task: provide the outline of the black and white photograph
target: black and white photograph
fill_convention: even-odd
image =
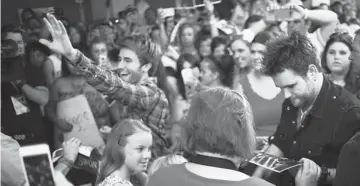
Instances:
[[[1,94],[0,181],[2,186],[233,186],[360,186],[360,0],[1,0]]]

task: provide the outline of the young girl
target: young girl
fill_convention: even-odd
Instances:
[[[151,152],[150,148],[152,144],[152,135],[150,129],[139,120],[125,119],[114,126],[108,137],[102,161],[101,160],[99,171],[96,182],[98,186],[132,186],[130,180],[130,176],[143,172],[147,170],[147,166],[151,157]]]

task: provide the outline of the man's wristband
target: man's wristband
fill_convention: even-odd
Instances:
[[[81,59],[81,52],[77,49],[75,49],[76,53],[75,55],[70,57],[72,59],[69,59],[69,57],[66,57],[67,60],[73,64],[76,65],[79,63],[80,63]]]

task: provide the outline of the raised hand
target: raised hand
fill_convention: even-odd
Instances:
[[[63,55],[66,57],[70,60],[72,56],[76,56],[76,51],[73,47],[71,43],[68,35],[64,26],[61,21],[57,20],[53,15],[49,14],[48,13],[44,19],[45,24],[51,35],[53,40],[52,42],[45,39],[40,39],[39,42],[43,44],[56,53]]]
[[[274,13],[275,11],[281,8],[278,4],[273,2],[269,2],[269,3],[265,12],[264,19],[264,20],[267,24],[271,24],[275,23],[281,20],[278,20],[278,17],[277,19]]]
[[[158,18],[157,20],[158,24],[164,24],[165,20],[165,15],[166,15],[164,11],[164,9],[160,8],[157,10]]]
[[[297,4],[293,4],[291,3],[286,5],[285,4],[284,8],[292,10],[291,11],[291,16],[290,20],[297,18],[293,16],[297,15],[293,13],[295,13],[300,14],[301,18],[305,18],[306,14],[308,10],[304,8]]]
[[[79,148],[81,144],[81,141],[79,139],[75,138],[72,138],[67,141],[63,142],[62,147],[63,145],[64,153],[64,158],[71,161],[75,162],[76,159],[79,152]]]
[[[209,1],[211,0],[204,0],[204,3],[207,10],[211,13],[215,12],[214,11],[214,5]]]

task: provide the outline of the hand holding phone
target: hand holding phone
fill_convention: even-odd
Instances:
[[[53,165],[50,156],[50,152],[49,148],[47,144],[38,144],[40,145],[25,146],[20,148],[19,152],[22,166],[24,173],[25,173],[26,183],[27,186],[35,186],[40,185],[55,186],[54,171]]]
[[[282,8],[274,10],[274,14],[276,19],[279,20],[283,20],[290,19],[291,17],[291,9],[289,8]]]

